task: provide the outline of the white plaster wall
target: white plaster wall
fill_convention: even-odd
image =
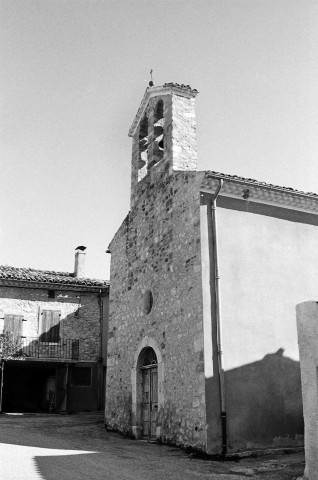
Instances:
[[[318,287],[318,227],[250,213],[217,208],[222,314],[224,365],[226,370],[259,360],[269,353],[273,353],[280,348],[285,348],[284,355],[299,360],[297,341],[295,305],[317,297]]]

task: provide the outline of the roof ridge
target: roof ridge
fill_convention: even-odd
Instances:
[[[190,85],[180,84],[173,82],[163,83],[163,87],[175,87],[186,90],[189,90],[193,92],[199,93],[197,89],[191,87]]]
[[[70,276],[73,274],[70,272],[66,272],[51,270],[47,270],[39,269],[31,267],[17,267],[9,265],[0,265],[0,268],[6,268],[14,270],[21,270],[33,272],[38,272],[51,274],[56,275],[61,275]]]

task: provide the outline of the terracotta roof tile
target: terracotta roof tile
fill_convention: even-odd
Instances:
[[[89,286],[105,288],[105,287],[109,286],[109,281],[105,280],[100,280],[88,278],[82,278],[74,277],[74,274],[66,272],[60,272],[43,270],[39,270],[31,268],[21,268],[3,265],[0,265],[0,280],[5,280],[5,279],[21,281],[38,282],[52,284],[67,284],[75,286]]]
[[[189,91],[198,93],[198,90],[196,89],[192,89],[189,85],[174,83],[175,82],[164,83],[163,87],[176,87],[185,90],[189,90]]]

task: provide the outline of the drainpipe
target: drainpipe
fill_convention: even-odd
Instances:
[[[216,201],[223,185],[223,180],[220,178],[218,187],[214,195],[211,209],[213,246],[214,266],[215,293],[216,309],[217,342],[217,352],[219,376],[220,399],[221,413],[222,444],[222,455],[227,455],[227,430],[225,398],[225,388],[223,364],[222,338],[221,319],[221,306],[220,283],[218,256],[217,228],[216,209]]]
[[[103,359],[103,317],[103,305],[102,290],[99,290],[98,297],[99,310],[100,318],[100,359]]]
[[[98,410],[102,409],[103,405],[103,398],[105,385],[103,383],[103,368],[104,364],[103,359],[103,349],[104,335],[103,337],[104,330],[103,299],[102,294],[102,290],[99,290],[98,299],[99,306],[100,312],[100,353],[98,369],[99,384],[98,395]]]

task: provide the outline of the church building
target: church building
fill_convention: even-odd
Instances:
[[[318,282],[318,196],[241,177],[208,171],[197,171],[195,100],[198,92],[186,85],[168,83],[161,86],[149,86],[128,134],[132,140],[131,208],[110,244],[111,266],[105,422],[107,427],[132,435],[137,439],[147,439],[193,448],[212,454],[222,454],[251,449],[298,446],[303,443],[303,421],[295,310],[296,304],[316,297]]]

